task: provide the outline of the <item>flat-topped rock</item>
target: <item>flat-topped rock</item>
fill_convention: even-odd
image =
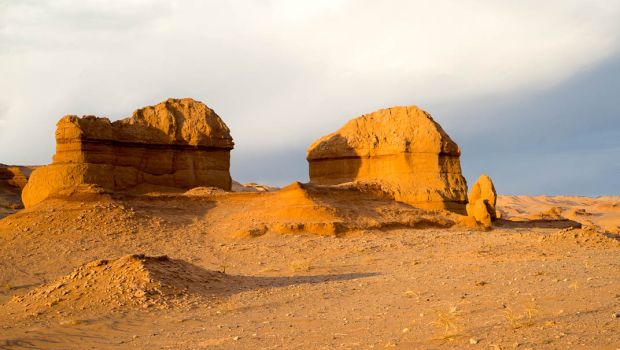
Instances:
[[[57,152],[54,161],[71,161],[64,157],[70,154],[62,146],[88,141],[95,142],[123,143],[128,144],[135,143],[140,144],[172,146],[185,146],[199,148],[219,148],[231,150],[234,145],[229,129],[219,116],[211,109],[201,102],[188,98],[182,99],[169,99],[154,106],[149,106],[136,110],[131,117],[113,122],[106,118],[100,118],[93,116],[78,117],[74,115],[65,116],[57,124],[56,136],[57,144]]]
[[[112,191],[132,190],[139,187],[143,189],[163,187],[185,189],[202,186],[210,186],[230,190],[232,181],[229,173],[230,153],[234,145],[229,129],[219,116],[203,103],[189,98],[181,99],[169,99],[161,103],[136,110],[131,117],[113,122],[108,119],[91,116],[78,117],[73,115],[63,117],[57,124],[56,137],[56,151],[52,164],[34,171],[22,195],[26,207],[36,204],[61,188],[85,184],[95,184]]]
[[[309,165],[311,183],[327,185],[332,185],[350,182],[373,185],[381,191],[397,200],[425,209],[445,209],[465,214],[467,184],[461,173],[459,147],[429,114],[415,106],[383,109],[351,120],[340,129],[315,141],[308,149],[307,158]]]

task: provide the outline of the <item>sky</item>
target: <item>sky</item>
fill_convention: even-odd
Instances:
[[[432,1],[404,0],[257,0],[253,1],[37,0],[0,0],[0,164],[48,164],[54,152],[54,124],[65,114],[106,116],[114,120],[130,116],[135,109],[172,98],[191,97],[211,106],[229,126],[236,145],[231,155],[231,174],[237,181],[284,185],[296,180],[309,181],[305,150],[316,138],[336,130],[351,118],[395,105],[416,105],[428,111],[461,147],[463,172],[470,185],[482,173],[490,174],[500,194],[620,195],[620,0],[444,0]]]

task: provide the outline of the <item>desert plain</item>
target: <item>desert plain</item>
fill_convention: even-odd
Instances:
[[[41,167],[2,166],[0,186],[0,349],[444,349],[620,349],[620,196],[599,197],[502,195],[487,176],[466,181],[460,171],[460,149],[427,113],[413,106],[381,110],[352,120],[338,131],[318,139],[308,150],[310,182],[294,182],[282,188],[234,182],[228,173],[232,136],[220,117],[202,103],[190,99],[170,100],[138,110],[131,117],[114,123],[104,118],[67,116],[59,120],[53,164]]]

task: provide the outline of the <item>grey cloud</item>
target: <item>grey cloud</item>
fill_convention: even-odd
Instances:
[[[520,159],[520,152],[557,152],[615,146],[615,84],[609,61],[600,63],[618,49],[619,6],[604,2],[556,2],[518,1],[502,3],[483,0],[470,0],[448,5],[419,1],[369,2],[324,0],[309,2],[276,1],[248,2],[194,1],[19,1],[0,9],[7,16],[0,21],[0,88],[4,92],[0,99],[0,163],[47,163],[54,151],[54,123],[64,114],[93,114],[116,119],[130,115],[133,109],[172,97],[191,97],[201,100],[217,111],[231,128],[237,146],[233,153],[232,174],[241,181],[263,181],[280,185],[306,177],[305,150],[312,140],[341,126],[347,119],[387,106],[417,104],[431,112],[464,149],[464,168],[469,178],[486,169],[484,159],[502,161],[488,150]],[[502,191],[544,191],[540,177],[529,188],[498,174]],[[577,72],[598,66],[607,71],[596,76],[591,70],[570,80]],[[588,124],[571,116],[597,111]],[[597,192],[583,184],[582,193]],[[601,87],[578,90],[580,84]],[[595,170],[604,175],[606,167]],[[561,123],[558,115],[568,115]]]
[[[462,148],[462,165],[465,176],[472,183],[482,171],[490,174],[495,181],[499,192],[510,194],[560,194],[591,195],[620,194],[620,105],[615,97],[620,89],[620,57],[612,57],[598,66],[548,90],[495,96],[467,101],[430,104],[424,107],[430,111]],[[234,154],[232,171],[234,176],[243,181],[253,181],[258,180],[281,185],[297,180],[307,180],[307,164],[305,160],[305,151],[311,140],[322,135],[314,134],[307,137],[305,142],[292,145],[286,150],[263,153],[243,149]]]

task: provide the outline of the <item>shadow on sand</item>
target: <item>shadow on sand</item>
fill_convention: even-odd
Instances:
[[[167,284],[175,284],[179,287],[189,288],[188,292],[197,296],[210,297],[227,297],[241,292],[265,288],[281,288],[303,284],[317,284],[352,280],[380,275],[374,272],[361,273],[328,274],[293,276],[254,276],[230,275],[205,269],[182,260],[161,257],[149,259],[144,265],[154,279]],[[114,348],[122,344],[126,345],[136,339],[135,333],[144,332],[145,317],[141,309],[128,310],[116,314],[105,312],[97,314],[81,315],[86,318],[73,325],[67,326],[44,327],[35,331],[20,332],[0,340],[0,349],[37,349],[60,348]],[[252,309],[256,307],[266,307],[262,304],[237,308],[236,311]],[[199,321],[203,324],[210,321],[189,317],[188,321]],[[151,317],[154,326],[158,322]],[[67,344],[76,344],[76,346],[67,346]]]
[[[578,222],[569,219],[553,220],[538,219],[532,220],[517,220],[499,219],[494,222],[494,226],[505,228],[533,228],[554,229],[577,228],[581,228],[582,224]]]

